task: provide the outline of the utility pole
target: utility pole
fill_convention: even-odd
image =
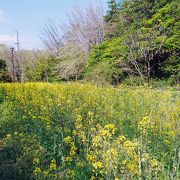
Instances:
[[[15,70],[14,57],[14,47],[12,47],[10,48],[12,55],[11,59],[12,57],[11,61],[12,59],[13,72],[13,82],[15,82]]]
[[[17,30],[15,31],[16,33],[16,43],[13,43],[17,45],[17,50],[19,53],[20,47],[19,38],[19,34]]]
[[[13,43],[17,46],[16,49],[16,65],[17,69],[16,73],[16,77],[18,81],[22,81],[23,75],[22,68],[21,70],[20,64],[21,58],[20,53],[20,49],[19,34],[17,30],[15,31],[16,33],[16,43]]]

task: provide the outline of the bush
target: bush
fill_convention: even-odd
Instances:
[[[113,75],[115,70],[114,69],[109,63],[105,62],[102,62],[100,63],[96,66],[93,67],[88,70],[90,72],[86,72],[85,79],[88,81],[92,82],[93,84],[100,85],[109,85],[113,83]]]
[[[38,59],[36,63],[34,68],[30,67],[29,69],[27,66],[26,72],[27,80],[31,82],[37,81],[44,82],[56,82],[60,81],[60,78],[58,72],[56,70],[56,66],[58,63],[59,59],[57,58],[51,57],[47,57],[49,58]]]

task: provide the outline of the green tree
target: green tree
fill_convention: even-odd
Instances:
[[[105,17],[106,22],[112,22],[118,15],[119,11],[117,10],[119,10],[118,7],[118,2],[117,4],[116,0],[110,0],[106,3],[108,3],[108,8],[107,13]]]
[[[11,82],[12,80],[10,75],[7,69],[6,62],[4,60],[0,59],[0,82]]]
[[[60,80],[60,79],[56,71],[55,67],[59,60],[58,58],[52,57],[48,57],[46,58],[38,59],[36,63],[34,68],[27,68],[26,70],[26,74],[28,81],[38,81],[51,82],[55,82]]]
[[[123,76],[140,76],[145,82],[146,78],[150,83],[150,78],[162,79],[173,77],[177,79],[179,69],[178,60],[179,53],[180,35],[179,31],[180,27],[179,18],[180,6],[177,0],[162,0],[158,1],[154,0],[124,0],[118,7],[118,11],[115,12],[118,14],[117,21],[110,21],[114,28],[109,28],[109,22],[107,22],[107,37],[112,40],[107,40],[98,46],[94,47],[90,55],[88,70],[96,67],[100,63],[107,62],[121,72],[123,72]],[[112,17],[111,14],[116,11],[109,11],[106,17]],[[112,3],[110,7],[112,9],[114,1],[109,1]],[[122,80],[122,76],[119,76]]]

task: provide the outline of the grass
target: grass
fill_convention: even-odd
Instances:
[[[7,179],[29,178],[40,179],[117,179],[179,179],[179,160],[180,146],[179,140],[180,124],[179,119],[180,109],[179,92],[173,89],[152,89],[147,87],[129,88],[121,86],[117,88],[110,87],[104,88],[98,87],[88,84],[59,84],[37,83],[28,83],[24,84],[0,84],[0,170],[0,177]]]

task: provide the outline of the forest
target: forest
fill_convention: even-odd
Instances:
[[[157,86],[162,86],[166,85],[171,86],[179,84],[179,48],[180,30],[179,16],[180,8],[177,0],[163,0],[159,1],[151,0],[128,0],[120,1],[110,0],[108,3],[108,10],[105,14],[101,6],[94,7],[93,5],[89,5],[84,9],[77,7],[70,11],[67,17],[67,21],[63,23],[55,22],[51,20],[42,29],[41,39],[44,49],[42,50],[21,50],[14,52],[14,66],[12,63],[11,52],[7,46],[0,44],[0,81],[7,82],[17,81],[18,82],[66,82],[71,81],[90,82],[100,86],[105,85],[116,85],[120,84],[135,85],[151,84]]]

